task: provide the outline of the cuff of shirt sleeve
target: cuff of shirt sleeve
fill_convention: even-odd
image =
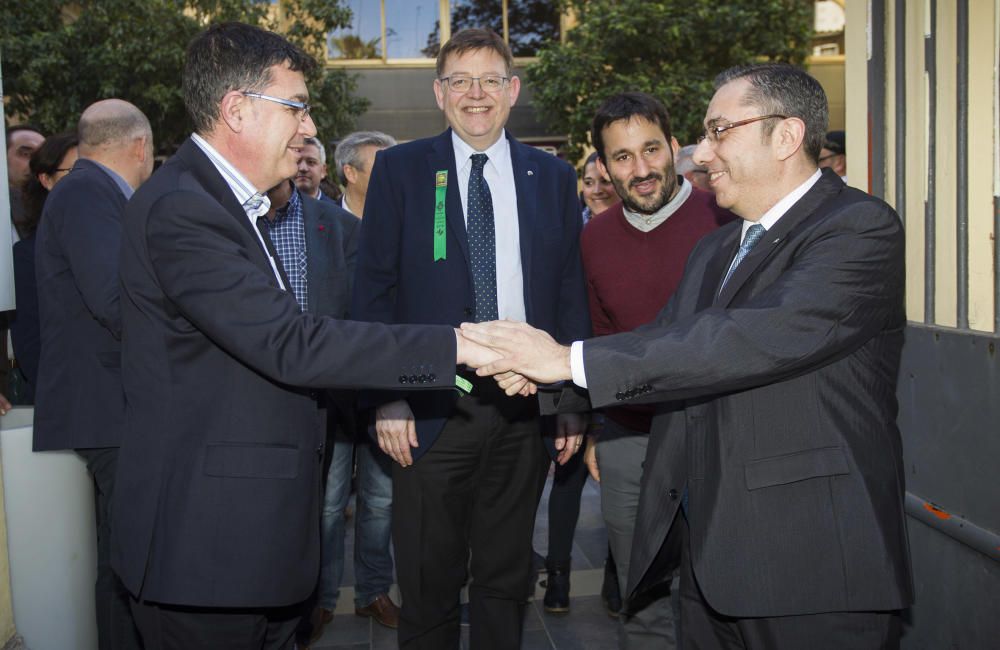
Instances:
[[[571,370],[573,383],[586,390],[587,386],[583,356],[583,341],[574,341],[571,346]]]

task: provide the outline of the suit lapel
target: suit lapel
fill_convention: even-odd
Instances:
[[[528,159],[525,151],[526,147],[507,134],[509,145],[516,196],[525,309],[528,322],[532,322],[533,315],[529,298],[532,294],[530,285],[533,276],[531,266],[533,241],[535,232],[537,200],[538,166],[535,161]]]
[[[252,249],[259,254],[258,263],[273,275],[269,258],[273,255],[278,272],[287,290],[291,292],[291,287],[280,260],[276,255],[261,246],[255,228],[243,208],[236,199],[234,193],[213,163],[189,137],[182,145],[176,154],[192,171],[206,191],[225,208],[228,213],[235,218],[256,244]],[[266,233],[261,233],[262,239],[267,237]]]
[[[727,306],[742,286],[764,262],[783,246],[789,233],[804,220],[815,212],[818,207],[830,197],[842,190],[844,186],[843,182],[831,172],[825,171],[813,187],[798,201],[765,233],[763,237],[733,272],[729,280],[719,293],[716,305]],[[730,264],[736,251],[729,259]]]
[[[731,229],[722,240],[714,254],[706,265],[696,310],[700,311],[713,305],[719,292],[719,286],[738,248],[741,232],[742,220],[738,220],[724,227]]]
[[[329,274],[329,248],[327,240],[331,227],[327,220],[315,206],[319,205],[303,199],[302,208],[306,246],[308,298],[311,312],[324,313],[321,303],[323,298],[320,288]]]
[[[469,259],[467,233],[465,223],[465,218],[462,206],[454,149],[451,139],[451,130],[449,129],[433,140],[431,150],[428,154],[427,158],[430,171],[426,183],[426,188],[430,193],[431,199],[426,207],[428,226],[428,230],[432,226],[434,218],[434,195],[433,191],[434,183],[434,173],[441,170],[448,170],[448,182],[446,194],[446,218],[448,226],[459,246],[460,252],[468,264]],[[454,253],[449,250],[446,254],[450,255]]]

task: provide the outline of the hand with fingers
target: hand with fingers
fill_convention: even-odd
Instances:
[[[415,421],[411,410],[405,399],[384,404],[376,409],[376,422],[375,426],[378,443],[383,451],[402,466],[407,467],[413,464],[411,447],[418,447],[415,426]]]
[[[491,376],[513,371],[537,383],[552,383],[573,378],[570,363],[570,348],[559,344],[547,333],[522,322],[508,321],[494,321],[485,323],[463,323],[461,327],[462,336],[469,341],[489,348],[500,358],[480,365],[468,364],[476,368],[479,376]]]
[[[561,465],[566,464],[574,454],[580,450],[587,425],[587,416],[582,414],[570,413],[557,415],[557,428],[554,443],[557,451],[556,462]]]

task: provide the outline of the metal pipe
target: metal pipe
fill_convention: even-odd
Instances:
[[[895,132],[894,149],[896,172],[894,188],[895,204],[896,210],[905,228],[906,222],[906,115],[906,27],[905,23],[906,13],[906,0],[896,0],[894,13],[895,85]]]
[[[907,515],[973,549],[993,560],[1000,562],[1000,535],[976,525],[968,520],[953,514],[934,504],[906,491],[905,498],[905,511]]]
[[[924,323],[935,324],[936,258],[936,92],[936,14],[937,4],[936,0],[929,0],[928,4],[927,29],[925,33],[925,72],[927,76],[927,109],[928,113],[927,146],[927,188],[925,206],[925,250]]]
[[[885,149],[886,131],[885,123],[886,107],[885,2],[874,2],[869,4],[871,11],[870,16],[871,44],[867,71],[870,161],[869,171],[871,195],[885,199],[885,187],[886,153]]]
[[[969,112],[968,89],[969,0],[958,0],[957,5],[957,62],[956,66],[957,90],[956,174],[957,178],[956,197],[956,275],[957,285],[956,290],[957,328],[968,329],[969,322],[968,217],[968,118]]]

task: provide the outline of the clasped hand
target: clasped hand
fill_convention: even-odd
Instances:
[[[495,321],[483,323],[462,323],[460,338],[475,346],[476,352],[463,362],[477,369],[478,376],[494,376],[508,395],[516,394],[519,380],[529,381],[533,394],[537,383],[550,383],[571,379],[570,358],[570,348],[559,344],[547,333],[522,322],[510,321]]]

